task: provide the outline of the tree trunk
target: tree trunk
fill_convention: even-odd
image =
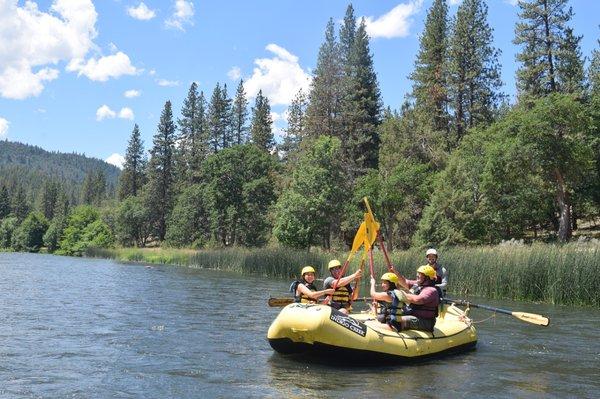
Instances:
[[[544,15],[545,41],[546,46],[547,58],[549,69],[550,86],[551,92],[556,92],[556,83],[554,73],[554,66],[552,50],[552,41],[549,23],[548,5],[547,1],[544,1]]]
[[[559,169],[555,167],[554,173],[557,184],[557,189],[556,198],[560,213],[559,218],[558,238],[562,243],[567,241],[572,237],[571,210],[570,199],[568,194],[563,176]]]

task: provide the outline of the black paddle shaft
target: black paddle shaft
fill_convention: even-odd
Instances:
[[[476,308],[480,308],[499,313],[508,314],[506,315],[511,315],[514,313],[511,311],[502,309],[484,305],[480,305],[468,302],[469,301],[459,300],[455,300],[447,298],[444,298],[443,301],[444,303],[460,305],[461,306],[467,306]]]

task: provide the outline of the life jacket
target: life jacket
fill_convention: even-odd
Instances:
[[[349,283],[345,286],[337,286],[332,296],[332,300],[330,305],[336,309],[345,308],[351,307],[350,300],[353,290]]]
[[[317,302],[313,299],[307,296],[303,293],[300,296],[296,295],[298,285],[301,284],[305,285],[310,291],[317,291],[317,290],[313,283],[310,283],[310,284],[305,281],[293,281],[290,287],[290,290],[293,294],[294,298],[294,302],[299,303],[315,303]]]
[[[405,305],[403,308],[403,314],[408,315],[412,315],[420,318],[429,319],[435,319],[439,313],[438,309],[443,297],[441,289],[431,283],[430,285],[420,286],[418,284],[414,284],[409,291],[415,295],[419,295],[423,289],[428,288],[436,289],[438,298],[435,305],[427,304],[418,305],[413,303]]]
[[[398,330],[400,329],[399,324],[398,317],[402,315],[402,309],[399,300],[397,296],[394,292],[396,290],[391,290],[386,292],[392,299],[391,303],[383,301],[379,301],[380,307],[380,313],[378,319],[381,323],[385,323]]]

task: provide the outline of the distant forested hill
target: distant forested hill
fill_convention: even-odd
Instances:
[[[24,186],[26,193],[30,196],[36,192],[49,180],[57,182],[64,187],[65,191],[77,197],[85,178],[90,173],[103,172],[108,187],[116,187],[120,172],[118,168],[99,159],[90,158],[80,154],[70,153],[49,152],[39,147],[5,140],[0,142],[0,183],[9,187]]]

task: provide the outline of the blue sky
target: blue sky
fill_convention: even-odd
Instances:
[[[78,0],[30,1],[0,0],[0,137],[39,146],[49,151],[74,152],[118,163],[124,153],[134,124],[139,124],[146,148],[150,148],[162,108],[167,100],[172,100],[176,119],[191,83],[195,81],[208,98],[217,82],[227,84],[230,96],[234,95],[239,79],[244,78],[251,105],[259,88],[268,96],[272,105],[276,136],[280,136],[285,125],[285,112],[292,97],[300,87],[307,88],[328,19],[342,21],[348,2],[339,0],[258,0],[254,1],[148,0]],[[367,18],[374,62],[385,106],[398,108],[411,85],[407,77],[412,71],[419,38],[431,0],[361,0],[352,2],[356,16]],[[519,51],[512,43],[518,8],[515,0],[488,0],[490,23],[494,29],[495,45],[502,50],[502,77],[506,94],[514,95],[515,54]],[[583,35],[582,52],[588,58],[600,35],[600,0],[571,0],[575,14],[572,25],[577,35]],[[451,15],[461,0],[449,0]]]

